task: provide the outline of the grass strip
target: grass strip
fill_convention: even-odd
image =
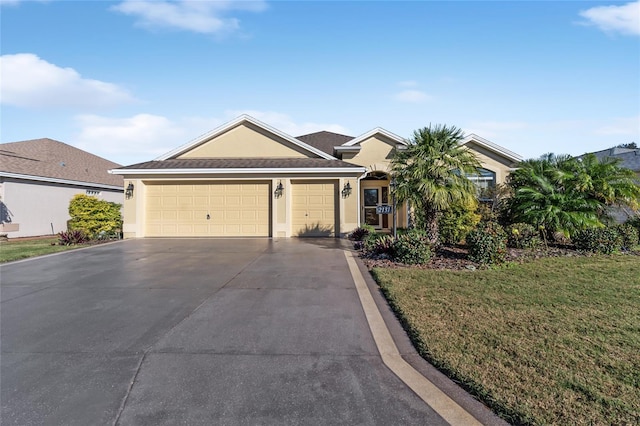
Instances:
[[[51,245],[58,242],[57,236],[52,238],[25,240],[8,241],[0,242],[0,263],[4,263],[28,258],[78,248],[81,246],[69,246]]]
[[[527,425],[550,424],[640,424],[640,257],[632,255],[547,258],[494,270],[450,271],[375,268],[372,272],[390,303],[402,321],[422,356],[462,385],[510,423]]]

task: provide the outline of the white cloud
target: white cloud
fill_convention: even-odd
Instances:
[[[586,19],[585,24],[595,26],[606,32],[618,32],[623,34],[640,35],[640,0],[639,1],[631,2],[621,6],[600,6],[591,8],[580,12],[580,16]]]
[[[217,34],[234,31],[239,28],[239,22],[237,18],[223,16],[228,12],[235,11],[244,11],[259,12],[266,9],[266,4],[263,0],[253,1],[196,1],[190,0],[168,1],[126,0],[111,8],[112,10],[137,17],[137,25],[148,28],[173,28],[205,34]]]
[[[640,133],[640,114],[639,116],[633,117],[615,118],[609,123],[595,130],[595,134],[606,135],[633,136],[637,137]]]
[[[134,99],[127,91],[114,84],[92,79],[83,78],[78,72],[71,68],[61,68],[44,60],[33,54],[27,53],[7,55],[0,56],[0,69],[2,76],[0,83],[1,103],[23,107],[79,107],[86,108],[110,106],[133,101]]]
[[[323,130],[341,134],[348,134],[349,130],[338,124],[307,122],[296,123],[289,115],[271,111],[244,110],[226,111],[226,115],[229,120],[243,114],[249,115],[263,122],[268,125],[295,137]]]
[[[180,126],[165,117],[151,114],[139,114],[128,118],[112,118],[95,115],[81,115],[76,117],[76,123],[80,128],[80,132],[73,142],[75,146],[117,162],[124,164],[150,160],[184,143],[187,136],[186,128]]]
[[[394,95],[394,99],[401,102],[418,103],[424,102],[432,99],[432,97],[424,92],[419,90],[404,90]]]

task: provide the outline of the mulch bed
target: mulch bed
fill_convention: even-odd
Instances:
[[[408,267],[420,269],[449,270],[464,270],[471,271],[485,268],[488,266],[478,264],[467,259],[468,250],[463,246],[443,246],[437,250],[435,254],[428,263],[420,265],[407,265],[395,262],[389,259],[383,257],[373,258],[365,256],[361,251],[360,256],[365,264],[370,269],[375,267],[392,268],[406,268]],[[592,253],[586,253],[578,251],[571,246],[565,245],[551,245],[547,248],[531,250],[508,248],[507,258],[507,262],[516,263],[522,263],[546,257],[563,257],[592,256]],[[640,256],[640,251],[633,251],[626,254]]]

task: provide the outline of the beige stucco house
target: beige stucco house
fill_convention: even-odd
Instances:
[[[294,138],[247,115],[244,115],[152,161],[114,169],[110,173],[124,176],[127,190],[124,205],[124,238],[149,237],[258,237],[343,236],[364,222],[383,230],[392,228],[392,214],[380,214],[378,206],[391,204],[389,166],[395,150],[407,147],[406,139],[378,127],[356,138],[324,131]],[[488,187],[504,181],[509,171],[521,158],[517,155],[473,134],[464,139],[465,145],[476,152],[485,169],[474,178],[480,186]],[[397,219],[399,227],[407,227],[407,206],[399,206]]]

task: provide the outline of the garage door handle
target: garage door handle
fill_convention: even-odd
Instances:
[[[207,214],[206,217],[207,220],[211,219],[210,218],[210,214]]]

